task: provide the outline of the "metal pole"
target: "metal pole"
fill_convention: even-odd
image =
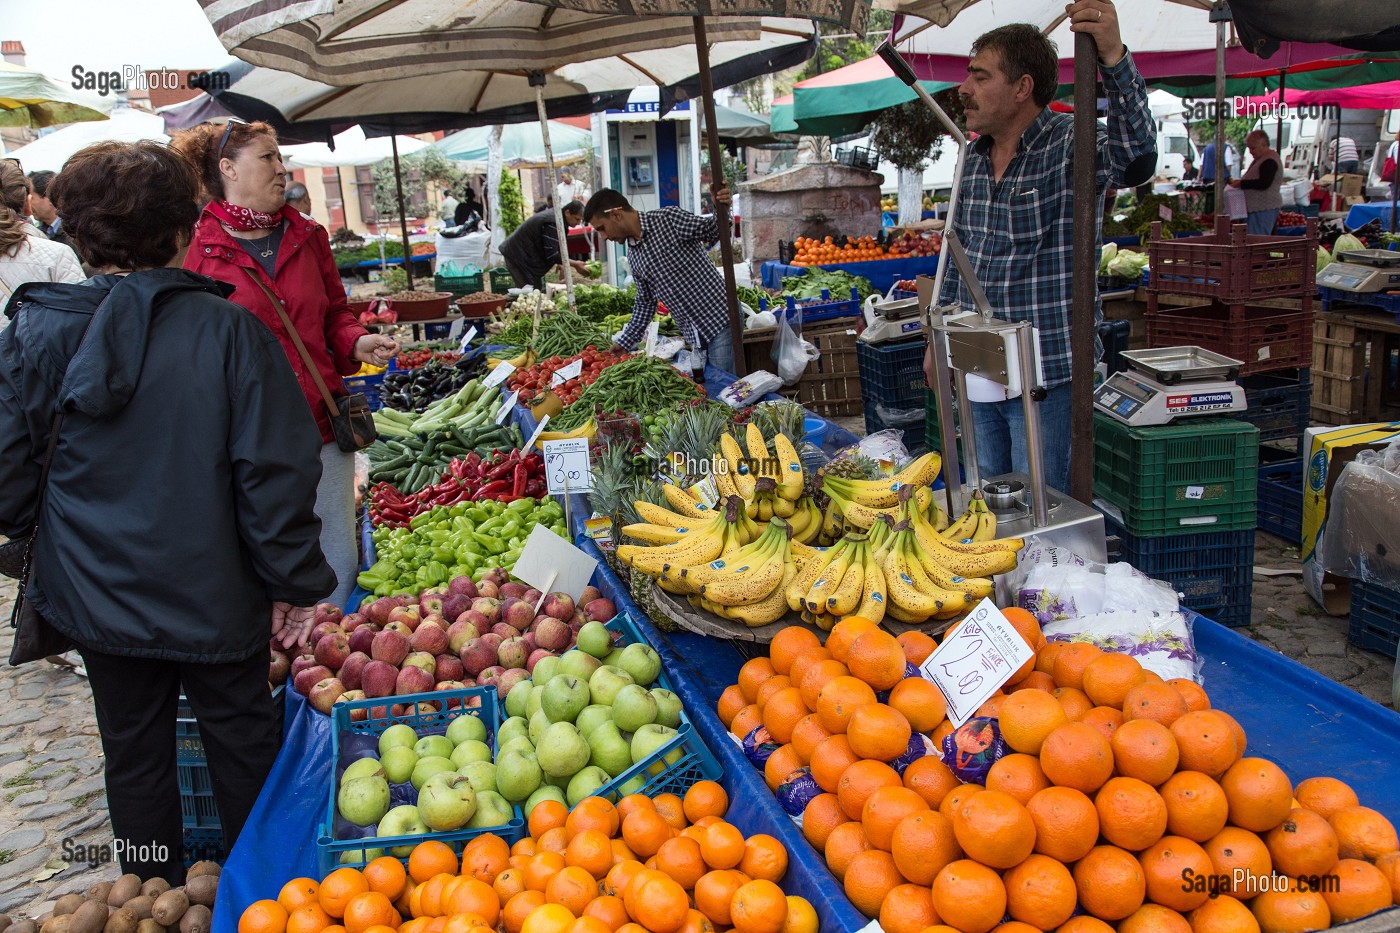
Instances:
[[[1037,404],[1033,399],[1031,388],[1035,379],[1035,368],[1032,363],[1031,354],[1036,352],[1029,322],[1024,322],[1017,327],[1015,337],[1018,343],[1019,368],[1027,439],[1027,455],[1030,481],[1033,522],[1034,527],[1044,527],[1048,522],[1048,499],[1045,482],[1043,450]],[[1077,457],[1072,455],[1072,460],[1091,462],[1091,457]],[[1076,447],[1076,451],[1085,449]]]
[[[1334,180],[1333,193],[1334,209],[1339,210],[1343,207],[1345,203],[1337,203],[1342,186],[1339,169],[1340,155],[1341,121],[1341,107],[1336,106],[1336,130],[1334,136],[1333,176]]]
[[[1231,15],[1227,4],[1222,0],[1217,0],[1211,11],[1211,20],[1216,23],[1215,125],[1214,212],[1218,214],[1225,210],[1224,195],[1226,185],[1225,170],[1225,138],[1224,127],[1225,67],[1226,24],[1230,21]]]
[[[549,191],[547,200],[552,201],[561,265],[569,310],[573,313],[576,309],[571,265],[568,250],[567,229],[563,215],[563,205],[557,195],[558,183],[549,132],[547,110],[544,97],[545,77],[544,72],[532,72],[529,78],[530,84],[535,87],[538,116],[540,123],[547,164]]]
[[[1071,421],[1069,494],[1087,506],[1092,500],[1093,397],[1097,255],[1095,231],[1101,207],[1096,185],[1097,147],[1096,94],[1097,46],[1088,33],[1075,34],[1074,146],[1073,157],[1075,237],[1072,262],[1072,298],[1070,310],[1071,370]],[[1028,450],[1040,437],[1031,435],[1029,419],[1027,423],[1028,459],[1032,467],[1037,466],[1044,450]],[[1022,390],[1028,407],[1034,404],[1028,396],[1033,386],[1023,381]],[[1037,484],[1043,489],[1043,472]],[[1055,443],[1066,443],[1060,437]]]
[[[1277,102],[1278,106],[1276,121],[1275,148],[1281,153],[1284,147],[1281,133],[1285,102],[1287,68],[1280,69],[1279,79],[1278,98]]]
[[[743,328],[738,303],[733,251],[731,240],[732,224],[729,208],[715,201],[715,210],[727,297],[735,376],[745,376],[747,371],[743,344]],[[697,15],[693,20],[695,42],[712,178],[711,191],[724,184],[722,151],[719,141],[713,86],[704,18]]]
[[[1397,180],[1390,183],[1392,194],[1389,230],[1392,234],[1396,232],[1397,226],[1396,214],[1397,212],[1397,200],[1400,200],[1400,175],[1397,175]],[[1395,145],[1400,142],[1400,133],[1397,133],[1397,139],[1391,143]],[[1400,146],[1397,146],[1397,155],[1400,155]],[[1384,166],[1384,156],[1382,159],[1382,166]],[[1388,145],[1386,152],[1391,151]]]
[[[407,277],[407,286],[410,291],[414,288],[412,264],[412,255],[406,223],[406,211],[396,134],[391,117],[390,125],[391,135],[391,148],[393,159],[397,198],[398,202],[401,236],[404,253],[404,267]]]

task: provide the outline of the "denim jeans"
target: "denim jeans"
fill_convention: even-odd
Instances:
[[[704,348],[706,355],[706,362],[732,375],[735,371],[733,342],[731,330],[727,325],[723,330],[711,338]]]
[[[1339,174],[1357,174],[1360,166],[1359,160],[1344,160],[1337,163],[1337,170]]]
[[[1022,397],[999,402],[972,403],[977,459],[982,481],[1014,470],[1029,474]],[[1049,390],[1045,401],[1037,403],[1042,439],[1045,482],[1054,489],[1064,492],[1068,485],[1071,436],[1071,384],[1066,383]]]
[[[1251,235],[1268,235],[1272,234],[1280,210],[1276,209],[1253,211],[1248,214],[1247,223],[1247,233]]]

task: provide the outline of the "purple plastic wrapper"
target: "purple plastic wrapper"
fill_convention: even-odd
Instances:
[[[890,762],[890,766],[900,775],[915,761],[927,755],[936,754],[938,750],[934,742],[927,736],[921,733],[912,733],[906,752],[897,758]]]
[[[757,726],[743,739],[743,749],[750,762],[759,770],[763,771],[768,759],[780,745],[774,741],[765,727]]]
[[[824,792],[812,776],[809,768],[803,767],[793,772],[785,778],[776,793],[779,802],[790,816],[800,816],[813,799]]]
[[[985,785],[986,775],[995,762],[1010,752],[1001,736],[997,719],[989,717],[975,717],[942,739],[942,760],[962,782]]]

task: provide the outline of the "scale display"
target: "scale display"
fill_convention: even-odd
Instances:
[[[1243,390],[1235,382],[1220,380],[1207,380],[1164,386],[1138,372],[1119,372],[1110,377],[1095,393],[1095,405],[1098,410],[1132,426],[1164,425],[1183,417],[1226,413],[1245,410],[1246,406]]]
[[[1316,281],[1319,286],[1348,291],[1364,293],[1373,292],[1392,287],[1400,287],[1400,272],[1350,263],[1341,263],[1333,262],[1317,273]]]

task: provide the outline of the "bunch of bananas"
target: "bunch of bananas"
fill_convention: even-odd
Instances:
[[[922,507],[937,510],[938,522],[947,524],[935,502],[930,487],[941,470],[941,456],[936,452],[930,452],[914,460],[898,473],[888,479],[868,480],[846,478],[828,474],[823,478],[822,491],[829,501],[823,517],[822,535],[823,543],[835,542],[846,531],[868,532],[883,515],[893,518],[898,515],[900,490],[909,487],[919,490]]]
[[[533,349],[528,348],[513,358],[505,358],[493,356],[487,357],[486,364],[487,371],[492,370],[502,362],[508,362],[516,369],[526,368],[536,363],[537,355]]]
[[[803,620],[829,632],[842,617],[854,614],[878,623],[887,612],[886,580],[879,563],[877,542],[863,534],[848,534],[834,545],[811,556],[786,587],[787,607],[800,613]]]

